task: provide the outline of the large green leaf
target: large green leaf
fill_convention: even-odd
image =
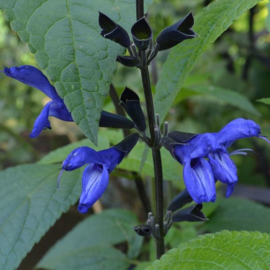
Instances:
[[[187,88],[182,88],[182,89],[177,96],[175,101],[178,102],[190,96],[197,95],[205,95],[213,97],[216,99],[223,101],[227,104],[229,104],[239,108],[243,110],[254,114],[258,116],[261,114],[257,111],[257,110],[247,98],[239,93],[218,87],[212,86],[204,86],[198,87],[199,86],[191,88],[185,89]]]
[[[213,214],[209,217],[209,221],[204,223],[204,230],[211,232],[217,232],[224,229],[229,230],[245,230],[252,231],[257,230],[257,231],[270,233],[270,209],[263,206],[259,204],[245,199],[237,198],[231,198],[229,199],[221,199],[219,202],[219,206]]]
[[[109,86],[116,71],[116,55],[124,51],[119,45],[100,36],[100,29],[98,23],[98,11],[101,11],[109,16],[118,23],[128,30],[135,21],[135,0],[104,0],[100,1],[86,0],[25,0],[21,1],[17,0],[0,0],[0,9],[4,9],[6,19],[11,22],[12,29],[18,33],[23,42],[29,43],[30,51],[35,54],[35,58],[38,64],[55,84],[57,91],[64,100],[76,123],[87,137],[96,144],[97,142],[97,136],[98,124],[104,100],[109,91]]]
[[[78,225],[64,238],[57,243],[45,256],[39,263],[38,267],[49,269],[69,269],[71,270],[76,269],[80,270],[87,269],[107,269],[126,270],[131,262],[129,258],[134,258],[138,255],[143,239],[134,232],[133,228],[138,222],[134,214],[124,210],[112,209],[102,212],[101,214],[92,216],[82,222]],[[111,247],[109,246],[121,243],[127,241],[129,248],[128,256],[127,256]]]
[[[191,40],[187,40],[172,49],[162,69],[161,76],[156,87],[156,94],[154,99],[155,107],[155,111],[160,114],[161,120],[163,120],[172,105],[177,94],[191,70],[198,61],[209,44],[213,42],[231,25],[234,20],[238,18],[247,10],[257,4],[260,0],[218,0],[214,1],[200,12],[195,18],[195,25],[194,30],[198,33],[200,37]]]
[[[80,170],[74,171],[63,175],[62,180],[62,184],[58,191],[56,187],[56,183],[59,172],[59,166],[53,165],[23,165],[0,172],[0,232],[0,269],[9,270],[17,268],[20,262],[36,243],[54,223],[59,218],[61,214],[69,209],[70,205],[74,204],[78,199],[80,191]]]
[[[224,269],[243,270],[248,270],[252,269],[261,270],[266,270],[270,268],[270,258],[269,254],[270,244],[270,238],[268,234],[257,232],[235,232],[223,231],[215,234],[210,234],[198,237],[198,238],[182,244],[178,247],[167,252],[161,259],[154,262],[147,270],[189,270],[194,269],[207,270],[211,269],[220,270]]]

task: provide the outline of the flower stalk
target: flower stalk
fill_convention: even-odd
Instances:
[[[150,146],[152,150],[152,154],[154,167],[155,179],[155,191],[156,221],[155,221],[159,228],[160,233],[156,238],[156,252],[158,260],[164,253],[164,243],[163,220],[163,182],[162,163],[160,151],[159,146],[155,144],[156,140],[155,127],[156,127],[155,114],[150,80],[149,71],[146,61],[142,61],[144,66],[141,69],[141,75],[144,92],[147,111],[148,120],[150,135]],[[144,16],[144,0],[136,0],[137,20],[138,20]],[[141,58],[146,60],[146,52],[141,50]]]

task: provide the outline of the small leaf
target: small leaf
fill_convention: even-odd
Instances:
[[[129,255],[133,258],[137,256],[141,246],[143,239],[137,235],[133,230],[133,226],[138,222],[134,214],[125,210],[116,209],[112,209],[90,217],[86,219],[78,225],[65,237],[61,240],[57,242],[55,246],[51,248],[42,260],[38,263],[38,267],[48,269],[88,269],[116,269],[127,269],[130,263],[129,259],[126,255],[108,246],[121,243],[127,241],[129,246]]]
[[[185,80],[195,65],[199,60],[209,44],[213,42],[231,25],[233,21],[240,17],[243,13],[257,4],[261,0],[215,0],[205,8],[197,15],[195,17],[194,30],[200,37],[185,41],[171,50],[170,54],[163,67],[160,78],[156,87],[156,94],[154,100],[156,113],[160,114],[161,121],[163,121],[173,102],[178,92],[181,88]]]
[[[218,233],[201,236],[186,243],[181,244],[178,248],[171,249],[166,254],[162,256],[160,260],[157,260],[149,267],[145,270],[160,270],[179,269],[183,270],[196,269],[237,269],[242,270],[247,269],[269,269],[270,267],[269,251],[270,247],[270,236],[265,233],[263,234],[259,232],[235,232],[223,231]]]
[[[219,200],[219,206],[211,216],[207,216],[210,220],[204,223],[204,230],[211,232],[217,232],[224,229],[231,230],[243,230],[252,231],[257,230],[257,231],[270,233],[270,209],[263,206],[259,204],[245,199],[237,198],[230,198],[228,199],[223,199]]]
[[[63,213],[67,211],[71,205],[78,200],[80,192],[80,170],[67,173],[62,175],[62,183],[59,189],[56,188],[56,183],[59,172],[59,165],[22,165],[0,172],[0,243],[0,269],[13,269],[17,268],[20,262],[45,233]]]
[[[270,105],[270,98],[264,98],[257,100],[258,101],[265,104]]]

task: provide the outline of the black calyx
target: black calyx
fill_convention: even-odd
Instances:
[[[124,108],[126,112],[130,117],[139,131],[145,131],[146,127],[146,124],[144,115],[140,104],[140,100],[138,95],[133,91],[130,89],[126,87],[120,98],[120,105]]]
[[[138,133],[134,133],[126,137],[121,142],[114,146],[113,147],[122,152],[125,153],[125,157],[130,152],[137,143],[140,137]]]
[[[186,144],[193,138],[198,134],[187,133],[185,132],[173,131],[169,133],[168,132],[168,137],[172,139],[176,142],[182,144]]]
[[[172,211],[173,212],[180,209],[185,205],[193,201],[193,200],[186,189],[183,190],[183,191],[173,198],[173,199],[170,203],[167,209],[168,211]]]
[[[120,63],[125,66],[130,67],[135,67],[139,65],[140,64],[140,60],[132,56],[117,56],[116,61]]]
[[[192,222],[204,221],[208,220],[205,216],[201,210],[203,208],[202,204],[197,204],[176,212],[172,215],[172,221],[175,222],[181,222],[185,221]]]
[[[137,225],[139,226],[135,226],[134,229],[134,230],[138,235],[143,236],[148,236],[152,234],[152,227],[149,225]]]
[[[125,117],[120,115],[113,114],[105,111],[102,111],[101,113],[101,117],[99,123],[99,127],[104,127],[117,128],[126,129],[130,129],[134,128],[134,123]]]
[[[116,23],[103,13],[99,12],[99,24],[102,29],[101,34],[103,37],[111,40],[117,43],[126,48],[128,48],[131,44],[130,39],[128,34],[121,26]]]
[[[143,17],[134,24],[131,29],[131,33],[135,44],[140,51],[144,51],[149,47],[150,43],[152,40],[152,31],[149,25],[145,19],[144,17]]]
[[[192,12],[190,12],[185,18],[170,26],[164,29],[158,36],[156,40],[156,41],[159,46],[159,51],[166,50],[171,48],[185,40],[197,37],[197,34],[191,29],[194,24],[194,18]]]

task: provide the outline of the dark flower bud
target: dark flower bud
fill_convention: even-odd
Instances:
[[[149,25],[145,19],[144,17],[143,17],[134,24],[131,29],[131,33],[135,44],[139,50],[143,51],[147,49],[152,39],[152,31]]]
[[[138,141],[139,139],[139,135],[138,133],[134,133],[128,136],[123,140],[121,142],[114,146],[112,147],[114,148],[124,153],[125,153],[125,157],[131,151]]]
[[[158,36],[156,40],[156,41],[159,46],[159,51],[169,49],[180,43],[185,40],[197,37],[197,34],[190,28],[193,26],[194,22],[194,18],[192,13],[189,13],[185,18],[170,26],[164,29]]]
[[[172,219],[173,222],[181,222],[186,221],[191,222],[204,221],[208,220],[203,213],[203,212],[199,211],[203,208],[202,204],[197,204],[179,211],[173,214]]]
[[[134,128],[134,123],[125,117],[120,115],[113,114],[105,111],[102,111],[101,113],[101,117],[99,123],[99,127],[106,127],[117,128],[126,129],[130,129]]]
[[[135,67],[139,65],[140,64],[140,60],[132,56],[117,56],[116,61],[120,63],[125,66],[130,67]]]
[[[138,129],[138,130],[143,131],[145,131],[146,127],[145,118],[140,104],[140,100],[138,96],[135,92],[130,89],[126,87],[120,98],[120,105],[122,105],[127,113],[133,121]]]
[[[172,211],[173,212],[180,209],[185,205],[189,203],[193,200],[185,188],[183,191],[173,198],[173,199],[170,203],[167,209],[168,211]]]
[[[143,236],[148,236],[152,234],[152,227],[149,225],[139,225],[135,227],[134,226],[134,230],[138,235]]]
[[[176,131],[171,131],[173,132],[168,133],[168,137],[172,139],[178,143],[186,144],[190,140],[198,134],[196,134],[188,133]]]
[[[111,40],[119,44],[124,47],[129,47],[131,43],[130,40],[128,33],[119,25],[116,23],[103,13],[99,12],[99,24],[102,29],[101,34],[103,37]]]

